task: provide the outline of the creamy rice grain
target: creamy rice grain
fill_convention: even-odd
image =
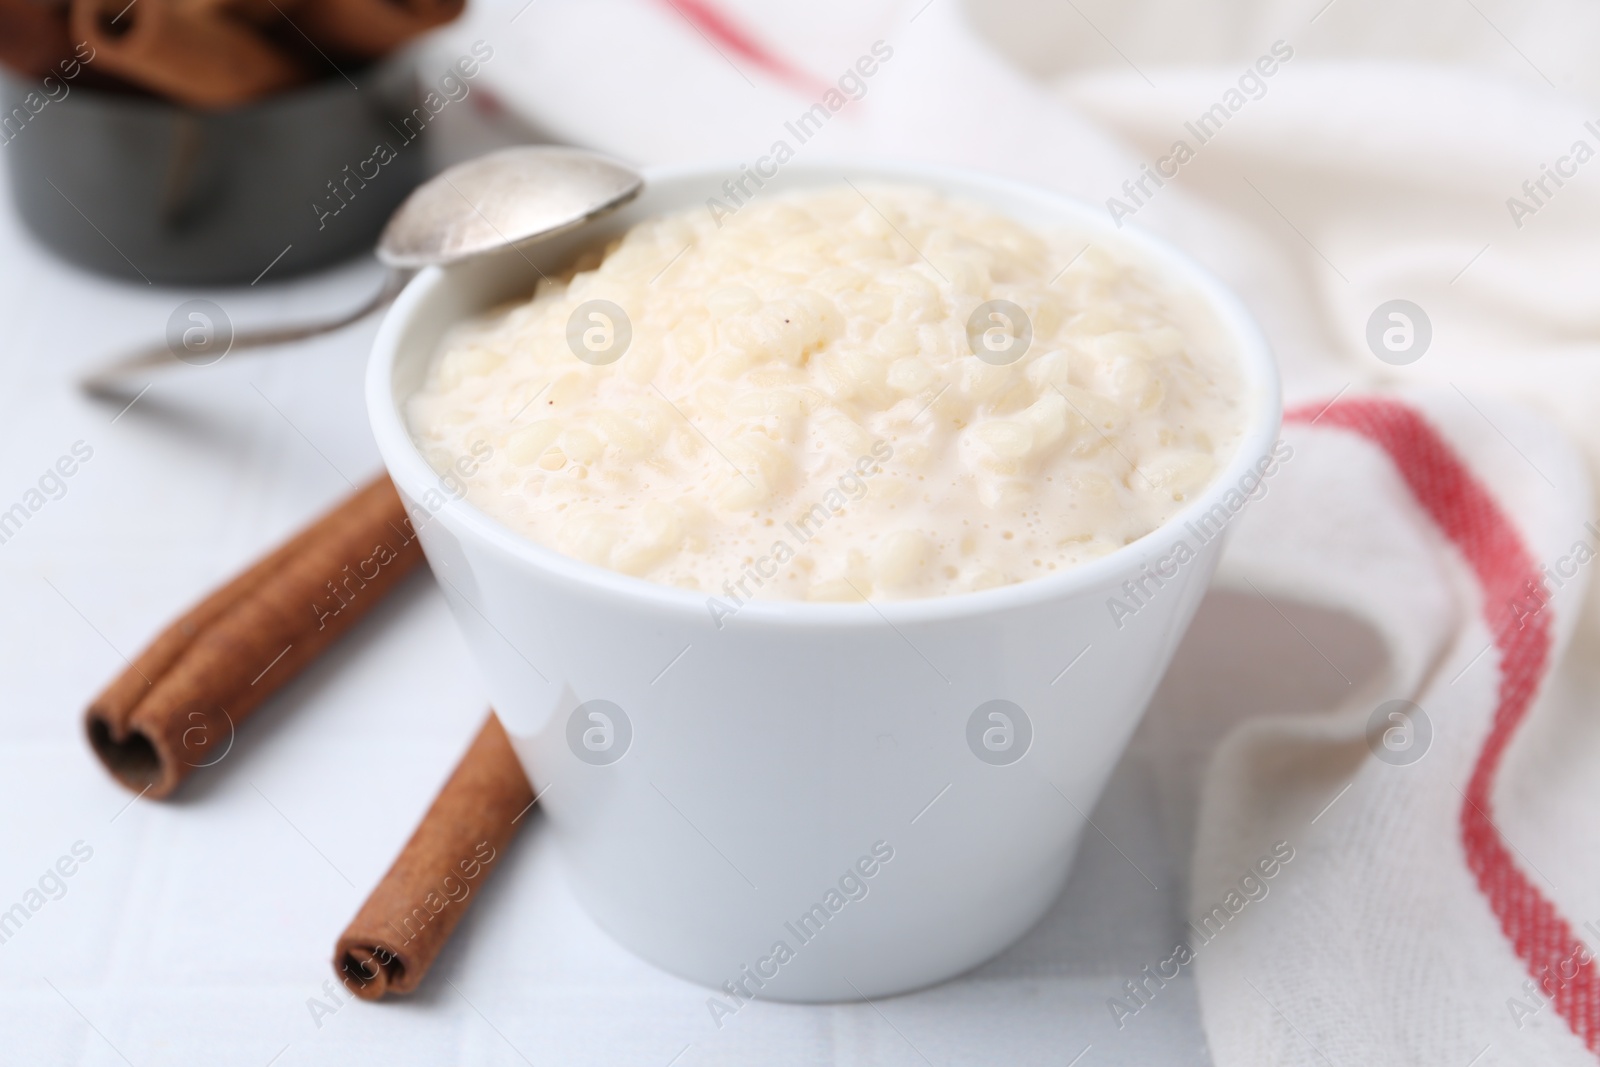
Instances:
[[[466,481],[469,501],[529,539],[585,561],[654,581],[723,596],[821,600],[898,599],[941,595],[1025,581],[1104,555],[1152,531],[1204,486],[1236,448],[1245,415],[1237,360],[1198,297],[1170,286],[1129,250],[1106,238],[1039,232],[969,201],[906,185],[860,185],[800,191],[748,204],[719,227],[700,208],[644,222],[564,279],[541,281],[532,299],[459,326],[446,339],[406,412],[414,440],[441,474],[463,456],[489,456]],[[598,299],[624,309],[632,340],[614,363],[575,357],[567,326],[579,306]],[[980,317],[969,345],[968,318],[996,299],[1023,308],[1033,336],[1020,360],[1003,362],[1016,323]],[[621,327],[603,316],[579,321],[591,349],[606,350]]]

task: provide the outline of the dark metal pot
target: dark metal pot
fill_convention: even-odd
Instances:
[[[403,123],[420,101],[414,65],[408,56],[395,58],[231,111],[199,112],[147,97],[88,89],[58,78],[41,85],[7,75],[3,88],[6,111],[0,117],[0,155],[6,156],[14,201],[27,227],[37,239],[72,263],[110,275],[177,285],[252,282],[270,267],[273,278],[311,270],[371,248],[389,215],[426,173],[420,131]]]

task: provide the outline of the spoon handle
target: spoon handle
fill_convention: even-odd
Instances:
[[[282,345],[337,331],[355,323],[384,308],[396,298],[414,272],[407,270],[391,269],[377,292],[360,306],[336,317],[318,321],[244,331],[235,334],[227,350],[212,363],[236,352]],[[166,370],[181,365],[196,365],[179,358],[168,343],[164,341],[148,345],[112,362],[102,365],[79,379],[79,387],[88,395],[98,399],[125,400],[133,387],[130,379],[142,372]]]

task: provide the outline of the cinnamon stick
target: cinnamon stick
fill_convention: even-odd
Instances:
[[[222,7],[171,0],[141,0],[133,5],[124,0],[72,0],[71,23],[74,39],[86,41],[96,50],[98,66],[139,86],[181,103],[200,108],[223,108],[242,104],[307,80],[307,72],[286,53]]]
[[[199,603],[160,634],[87,708],[86,727],[91,746],[110,772],[127,787],[159,798],[169,795],[193,769],[217,762],[227,754],[237,725],[347,631],[423,560],[421,549],[390,479],[380,477]]]
[[[43,77],[52,73],[59,62],[68,58],[71,53],[67,28],[67,12],[64,0],[0,0],[0,62],[17,73],[30,78]]]
[[[451,21],[460,15],[466,0],[313,0],[293,12],[292,19],[297,27],[320,46],[331,51],[364,58],[373,58],[387,54],[430,29]]]
[[[205,12],[221,12],[257,26],[269,26],[291,16],[304,3],[315,3],[319,0],[178,0],[178,2]]]
[[[357,996],[375,1001],[387,993],[409,993],[416,989],[505,850],[536,796],[497,717],[492,711],[403,850],[337,941],[333,964],[340,981]]]

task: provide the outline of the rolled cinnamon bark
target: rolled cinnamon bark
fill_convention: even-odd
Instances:
[[[502,855],[536,796],[496,715],[492,712],[402,851],[337,942],[333,963],[338,979],[358,997],[375,1001],[387,993],[414,992]]]
[[[296,26],[321,47],[331,51],[364,58],[373,58],[387,54],[428,30],[453,20],[462,12],[465,0],[311,0],[289,16]]]
[[[68,58],[71,53],[67,28],[67,9],[65,0],[0,0],[0,63],[26,77],[43,77],[53,72],[59,62]]]
[[[291,15],[303,4],[318,0],[177,0],[187,6],[206,12],[221,12],[256,25],[267,25],[281,21],[286,15]]]
[[[390,479],[380,477],[197,605],[162,632],[87,708],[86,726],[91,746],[114,776],[131,789],[164,798],[195,768],[220,762],[232,745],[234,729],[265,700],[343,635],[422,560],[421,548]]]
[[[218,7],[169,0],[143,0],[131,5],[125,0],[72,0],[72,34],[95,48],[98,66],[143,88],[192,107],[214,109],[239,105],[308,80],[306,72],[299,64],[253,29]]]

